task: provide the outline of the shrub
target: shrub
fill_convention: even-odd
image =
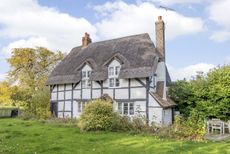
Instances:
[[[147,124],[146,123],[146,118],[141,116],[134,116],[132,119],[126,116],[122,116],[118,114],[115,114],[115,118],[113,119],[112,126],[112,131],[120,131],[134,133],[155,133],[156,131],[156,127],[154,126],[150,126]]]
[[[81,130],[91,131],[92,130],[111,130],[113,125],[114,124],[112,124],[115,117],[115,113],[113,113],[113,109],[112,104],[100,99],[98,99],[88,103],[85,107],[85,108],[80,117],[78,126],[79,126]]]
[[[164,137],[177,138],[175,139],[189,140],[198,141],[202,141],[206,131],[205,126],[204,119],[200,116],[194,111],[193,111],[188,118],[185,118],[181,116],[177,116],[175,117],[175,121],[173,125],[169,127],[165,127],[161,128],[160,127],[159,136]]]
[[[114,118],[112,120],[112,125],[111,130],[114,131],[129,131],[133,130],[133,128],[132,124],[130,120],[127,116],[122,116],[117,113],[114,113]]]

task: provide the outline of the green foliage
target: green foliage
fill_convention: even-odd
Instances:
[[[37,92],[33,95],[32,99],[31,108],[32,113],[36,115],[37,117],[41,118],[46,119],[50,117],[51,117],[51,112],[49,111],[50,107],[50,102],[49,104],[50,98],[50,94],[49,89],[48,87],[44,87],[43,89],[36,91]]]
[[[17,48],[12,51],[12,56],[8,60],[9,65],[10,63],[9,82],[0,83],[0,104],[4,102],[5,103],[10,104],[14,106],[20,106],[25,109],[24,113],[25,117],[33,117],[33,116],[42,118],[46,118],[50,116],[49,109],[49,91],[45,85],[45,81],[47,80],[48,76],[52,70],[60,60],[62,60],[64,56],[60,51],[55,53],[45,48],[41,47],[34,48],[36,49],[30,48]]]
[[[110,130],[112,125],[112,120],[114,119],[114,115],[113,111],[112,104],[102,100],[98,99],[92,101],[87,104],[83,112],[80,117],[79,123],[79,127],[83,130],[89,131],[94,130]]]
[[[118,131],[134,133],[155,133],[157,129],[158,128],[153,125],[154,126],[148,126],[150,125],[146,124],[146,119],[145,117],[137,116],[132,117],[132,119],[126,116],[122,116],[116,113],[115,116],[115,117],[112,122],[112,131]]]
[[[2,105],[7,106],[8,104],[8,106],[12,105],[12,100],[10,98],[12,93],[9,83],[5,82],[0,82],[0,106],[4,106]]]
[[[45,48],[41,47],[38,47],[34,49],[32,48],[17,48],[12,51],[12,56],[8,59],[8,63],[9,63],[11,68],[9,74],[11,81],[17,81],[21,88],[29,89],[33,91],[34,90],[45,87],[44,86],[44,84],[49,74],[55,66],[64,56],[61,52],[55,53]]]
[[[203,138],[206,132],[204,118],[201,116],[194,110],[195,111],[192,111],[190,116],[188,118],[184,118],[180,116],[176,116],[174,125],[173,126],[173,134],[175,135],[174,137],[182,139],[197,140],[195,141],[203,140]]]
[[[176,139],[194,141],[202,141],[204,140],[204,136],[206,132],[205,121],[204,123],[203,117],[198,114],[194,111],[192,111],[192,114],[188,117],[186,118],[182,116],[176,116],[175,119],[174,124],[170,126],[164,127],[159,128],[157,135],[161,136],[160,137]]]
[[[194,109],[201,115],[205,118],[213,118],[211,117],[219,118],[223,120],[227,120],[230,119],[230,66],[223,66],[215,69],[211,71],[205,76],[197,76],[197,78],[191,81],[177,81],[171,86],[169,90],[169,94],[171,97],[178,105],[180,112],[186,116],[189,116]]]

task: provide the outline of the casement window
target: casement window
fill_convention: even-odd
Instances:
[[[150,80],[151,81],[150,86],[153,88],[157,87],[156,86],[156,76],[155,75],[151,77]]]
[[[113,67],[109,67],[108,70],[109,83],[109,87],[119,87],[120,86],[120,82],[118,78],[118,77],[120,70],[120,66],[111,66]]]
[[[78,111],[79,113],[83,111],[85,107],[86,103],[87,102],[78,102]]]
[[[134,103],[132,102],[123,102],[125,103],[119,102],[118,105],[118,113],[122,115],[128,115],[129,116],[134,115]]]
[[[90,82],[89,78],[91,74],[91,71],[82,71],[82,88],[90,88],[91,86],[91,80]]]

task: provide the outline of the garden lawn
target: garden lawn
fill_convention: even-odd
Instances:
[[[198,153],[196,154],[214,153],[219,154],[230,153],[230,140],[226,141],[218,142],[211,142],[203,143],[179,141],[178,140],[162,139],[154,136],[140,135],[134,135],[126,133],[98,132],[80,132],[78,128],[62,124],[54,123],[47,123],[43,121],[26,121],[18,119],[0,119],[0,153],[3,154],[65,154],[104,153],[107,154],[111,153],[120,154],[133,154],[137,153],[143,154],[147,153],[151,154],[156,153],[158,154],[163,153],[175,153],[173,154],[182,153]]]

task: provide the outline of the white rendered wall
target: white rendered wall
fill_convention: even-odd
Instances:
[[[146,90],[143,86],[143,88],[131,88],[130,90],[131,92],[130,91],[131,95],[131,99],[145,99],[146,97]]]
[[[65,94],[65,99],[72,99],[72,91],[66,91]]]
[[[120,64],[117,60],[113,60],[109,65],[108,67],[120,66]]]
[[[101,95],[101,90],[93,90],[92,93],[92,98],[95,99],[100,97]]]
[[[57,93],[55,92],[56,93],[52,92],[51,95],[51,99],[52,101],[56,101],[57,99]]]
[[[126,89],[115,89],[115,99],[128,99],[129,95],[128,92],[129,92],[128,88]]]
[[[149,108],[149,123],[152,124],[161,125],[163,121],[162,120],[162,114],[163,110],[160,106],[159,108]]]
[[[140,83],[135,79],[131,79],[130,86],[133,87],[140,86],[144,86]],[[141,82],[144,82],[142,83],[146,84],[146,79],[144,78],[140,78]]]
[[[58,91],[64,91],[64,85],[62,84],[60,85],[58,85]]]
[[[82,71],[92,71],[92,68],[88,65],[86,64],[82,69]]]
[[[90,99],[91,97],[91,90],[89,89],[82,89],[82,99]]]
[[[81,97],[81,91],[79,90],[74,90],[73,94],[73,98],[76,99],[80,99]]]
[[[138,116],[146,117],[146,102],[144,101],[135,101],[134,104],[135,115]]]
[[[104,89],[103,92],[103,94],[108,94],[112,99],[113,97],[113,89]]]
[[[64,100],[64,91],[60,92],[58,92],[58,100]]]
[[[168,109],[164,109],[163,112],[163,123],[164,125],[168,125],[172,124],[172,109],[170,108]]]
[[[73,101],[73,116],[74,118],[78,118],[79,117],[78,110],[78,106],[77,101]]]
[[[157,101],[149,94],[149,106],[152,107],[157,107],[157,108],[161,107]]]
[[[163,121],[162,120],[163,109],[155,99],[149,94],[149,124],[152,124],[161,125]]]
[[[93,81],[92,82],[92,88],[101,88],[101,87],[97,82]]]
[[[65,107],[64,111],[71,111],[71,101],[65,101]]]
[[[166,85],[166,67],[165,62],[159,62],[157,66],[156,75],[156,83],[159,81],[164,81],[164,88],[163,99],[166,99],[166,87],[165,89]]]

